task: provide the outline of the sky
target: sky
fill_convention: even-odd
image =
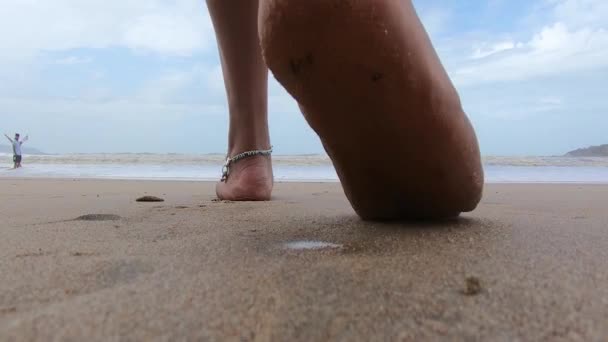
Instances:
[[[31,145],[50,153],[138,152],[175,153],[226,153],[227,105],[213,28],[203,0],[2,0],[0,25],[0,132],[30,134]],[[415,0],[415,6],[461,96],[464,107],[476,129],[483,155],[557,155],[579,147],[608,143],[608,0]],[[269,102],[271,138],[277,154],[323,153],[319,139],[305,123],[294,100],[271,77]]]

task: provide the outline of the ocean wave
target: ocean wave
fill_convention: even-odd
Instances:
[[[608,157],[573,157],[551,156],[544,157],[540,156],[512,157],[504,156],[486,156],[482,158],[484,166],[511,166],[534,167],[545,167],[549,166],[560,167],[608,167]]]
[[[25,164],[41,164],[98,165],[197,165],[202,166],[223,164],[226,156],[219,154],[163,154],[141,153],[121,153],[117,154],[72,154],[50,155],[25,155]],[[555,166],[572,167],[608,167],[608,157],[519,157],[485,156],[482,163],[487,166],[514,166],[537,167]],[[276,155],[272,156],[274,165],[289,166],[332,166],[331,161],[327,155],[311,154],[307,155]],[[0,153],[0,159],[12,159],[12,154]]]
[[[81,165],[191,165],[222,165],[226,157],[220,154],[202,154],[198,155],[178,154],[125,153],[117,154],[74,154],[52,155],[25,155],[25,162],[32,164],[58,164]],[[331,161],[328,156],[320,155],[275,155],[272,162],[279,165],[298,166],[318,166],[331,165]],[[12,155],[5,154],[4,156],[12,158]]]

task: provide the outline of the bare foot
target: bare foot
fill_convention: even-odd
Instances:
[[[273,186],[273,176],[271,162],[271,158],[267,156],[255,156],[238,161],[230,167],[230,174],[226,182],[218,182],[216,189],[216,193],[219,199],[234,201],[265,201],[270,200]]]
[[[483,186],[483,176],[478,145],[473,129],[461,106],[459,98],[436,54],[410,0],[261,0],[258,25],[263,53],[267,64],[277,79],[298,102],[307,121],[320,137],[333,162],[347,196],[356,212],[364,219],[436,218],[452,217],[474,209],[480,200]]]

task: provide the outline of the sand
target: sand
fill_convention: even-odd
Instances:
[[[274,201],[266,203],[214,203],[213,183],[70,180],[0,180],[0,185],[0,340],[132,341],[155,340],[317,341],[322,340],[362,341],[471,340],[513,341],[518,340],[570,340],[603,341],[608,340],[608,185],[488,185],[480,209],[457,220],[435,223],[367,223],[357,219],[337,184],[277,184]],[[136,203],[135,199],[145,195],[162,197],[165,203]]]

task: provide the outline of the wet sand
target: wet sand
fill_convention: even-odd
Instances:
[[[214,203],[213,184],[186,182],[31,180],[1,179],[0,188],[0,340],[199,340],[286,341],[341,340],[345,341],[445,339],[456,340],[570,340],[603,341],[608,337],[608,185],[489,185],[480,209],[457,220],[435,223],[364,223],[353,214],[338,184],[277,184],[274,201],[266,203]],[[163,203],[138,203],[134,200],[145,195],[164,197]]]

